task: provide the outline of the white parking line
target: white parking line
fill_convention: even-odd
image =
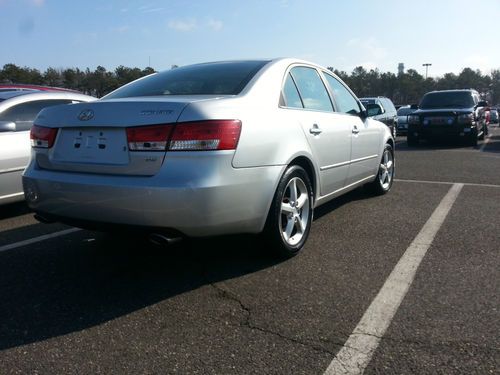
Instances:
[[[484,141],[482,145],[479,150],[481,152],[483,152],[486,146],[489,142],[490,140],[490,136],[488,136],[484,138]]]
[[[2,252],[32,244],[38,242],[57,237],[62,236],[78,231],[82,230],[78,228],[72,228],[70,229],[69,229],[41,236],[26,240],[11,244],[2,246],[0,248],[0,252]]]
[[[498,188],[500,188],[500,185],[490,184],[467,183],[463,182],[460,183],[456,182],[436,181],[422,180],[414,180],[398,179],[394,179],[395,182],[417,183],[432,184],[443,184],[448,185],[461,184],[465,186],[487,187]]]
[[[362,374],[372,357],[414,279],[417,269],[456,199],[464,185],[460,184],[454,184],[440,203],[403,255],[387,279],[379,292],[342,348],[325,371],[324,375],[351,374]]]

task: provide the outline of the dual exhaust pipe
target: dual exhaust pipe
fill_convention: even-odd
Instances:
[[[159,246],[166,246],[171,245],[180,241],[183,237],[170,237],[161,233],[150,233],[146,238],[153,244]],[[34,218],[38,221],[42,223],[49,224],[54,223],[57,221],[42,215],[38,213],[34,214]]]

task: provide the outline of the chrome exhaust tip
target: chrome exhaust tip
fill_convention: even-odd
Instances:
[[[163,246],[167,246],[180,241],[183,238],[179,237],[168,237],[160,233],[152,233],[148,235],[148,240],[152,243],[156,245]]]

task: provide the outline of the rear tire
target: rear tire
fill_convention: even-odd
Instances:
[[[296,255],[303,247],[308,237],[312,223],[313,213],[313,204],[314,200],[312,186],[307,172],[301,167],[296,165],[291,165],[284,173],[279,183],[273,199],[264,230],[264,235],[267,243],[271,245],[275,254],[282,258],[289,258]]]

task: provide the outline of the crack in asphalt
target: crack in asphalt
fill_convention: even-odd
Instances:
[[[229,300],[237,303],[244,312],[246,316],[242,324],[238,325],[245,327],[249,329],[258,331],[263,333],[272,335],[280,338],[287,341],[304,346],[324,354],[326,353],[334,356],[336,353],[326,349],[315,345],[311,343],[302,341],[295,338],[284,335],[278,332],[263,328],[251,323],[251,317],[252,313],[250,308],[245,305],[239,298],[236,294],[212,282],[208,284],[218,292],[220,296]],[[336,345],[343,346],[340,344],[332,343]]]

